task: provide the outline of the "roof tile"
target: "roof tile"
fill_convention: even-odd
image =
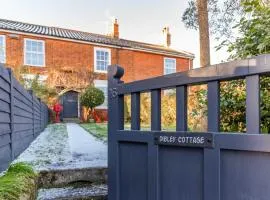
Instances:
[[[41,35],[57,37],[83,41],[90,42],[98,43],[107,45],[111,45],[128,48],[132,48],[138,50],[143,50],[150,51],[162,54],[168,54],[173,56],[194,58],[194,54],[188,52],[175,50],[170,48],[167,48],[161,45],[152,44],[122,39],[113,38],[109,36],[98,34],[90,33],[62,28],[45,26],[26,23],[4,19],[0,19],[0,29],[22,32]]]

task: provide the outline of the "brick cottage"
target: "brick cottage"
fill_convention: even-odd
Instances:
[[[35,74],[39,74],[39,79],[46,82],[52,87],[56,88],[61,97],[63,108],[63,118],[77,118],[81,117],[81,111],[78,99],[80,93],[87,85],[92,84],[104,91],[106,97],[107,95],[107,66],[111,64],[118,64],[124,67],[125,71],[124,81],[129,82],[133,81],[191,69],[193,63],[194,55],[190,53],[182,51],[178,51],[170,48],[171,42],[171,35],[168,27],[163,29],[164,44],[160,45],[146,43],[128,40],[119,38],[119,26],[116,19],[113,23],[111,33],[107,35],[103,35],[61,28],[44,26],[2,19],[0,19],[0,62],[13,69],[23,71],[23,76],[27,79],[35,78]],[[100,115],[106,115],[107,101],[105,101],[103,105],[97,108]]]

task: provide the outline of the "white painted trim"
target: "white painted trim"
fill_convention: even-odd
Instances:
[[[54,39],[64,41],[68,41],[77,43],[88,44],[97,45],[95,46],[110,47],[120,49],[125,49],[135,51],[151,53],[161,55],[172,56],[181,58],[185,58],[194,59],[195,57],[194,55],[188,56],[183,55],[179,55],[176,53],[162,52],[158,50],[152,50],[141,48],[135,48],[123,47],[114,45],[110,45],[99,43],[92,42],[88,41],[84,41],[73,39],[64,38],[51,36],[44,35],[38,34],[27,33],[22,31],[13,31],[2,29],[0,29],[1,32],[11,33],[16,34],[20,34],[30,36],[50,39]]]
[[[78,93],[78,102],[77,100],[78,104],[78,117],[80,120],[81,115],[80,117],[81,113],[80,107],[81,109],[80,102],[80,93]]]
[[[4,59],[3,63],[6,63],[6,36],[4,35],[0,35],[0,38],[3,38],[3,45],[4,55]]]
[[[94,80],[94,86],[98,88],[99,86],[102,87],[106,87],[108,90],[108,81],[106,80]],[[109,107],[107,106],[102,105],[95,108],[99,109],[106,109]],[[107,95],[107,104],[108,102],[108,93]]]
[[[97,56],[96,52],[99,51],[97,50],[107,52],[109,56],[109,60],[108,65],[111,65],[111,49],[107,48],[94,47],[94,72],[101,73],[107,73],[107,70],[98,70],[97,67],[96,62],[97,64]]]
[[[166,65],[166,60],[174,60],[175,62],[175,74],[177,70],[177,60],[174,58],[164,57],[164,65],[163,70],[164,68],[163,72],[165,76],[166,75],[165,71],[166,73],[165,66],[166,66],[165,63]]]
[[[46,66],[46,59],[45,61],[46,56],[45,41],[43,40],[39,40],[27,38],[24,38],[24,65],[29,66],[44,67]],[[43,58],[44,62],[43,65],[34,65],[30,64],[32,65],[26,63],[26,43],[27,41],[31,41],[40,42],[43,44]]]

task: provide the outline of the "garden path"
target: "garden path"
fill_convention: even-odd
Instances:
[[[77,124],[73,123],[67,123],[66,125],[67,127],[68,137],[71,155],[72,155],[72,160],[76,162],[79,166],[81,162],[83,165],[87,164],[88,166],[95,167],[106,167],[107,165],[107,145],[103,142],[97,139],[86,131],[81,127]]]
[[[66,169],[76,169],[94,167],[107,167],[107,144],[104,142],[96,138],[90,134],[77,124],[73,123],[68,123],[66,124],[53,124],[48,126],[31,144],[14,162],[26,162],[32,165],[37,171],[43,170]]]

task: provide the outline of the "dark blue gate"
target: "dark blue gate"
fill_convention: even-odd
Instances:
[[[123,69],[118,66],[111,66],[108,73],[109,81],[109,138],[108,142],[109,148],[109,175],[108,179],[109,189],[109,200],[270,200],[270,135],[260,134],[260,93],[259,76],[270,72],[270,55],[263,55],[250,59],[231,62],[193,70],[125,84],[120,80],[124,73]],[[246,118],[247,134],[239,133],[230,134],[219,132],[219,88],[220,81],[235,79],[246,78]],[[200,133],[193,133],[187,132],[187,86],[193,84],[200,84],[205,82],[208,87],[208,132]],[[176,88],[177,116],[177,122],[176,132],[161,131],[161,89]],[[151,131],[140,131],[140,92],[151,91]],[[131,94],[131,130],[124,130],[124,98],[125,94]]]

